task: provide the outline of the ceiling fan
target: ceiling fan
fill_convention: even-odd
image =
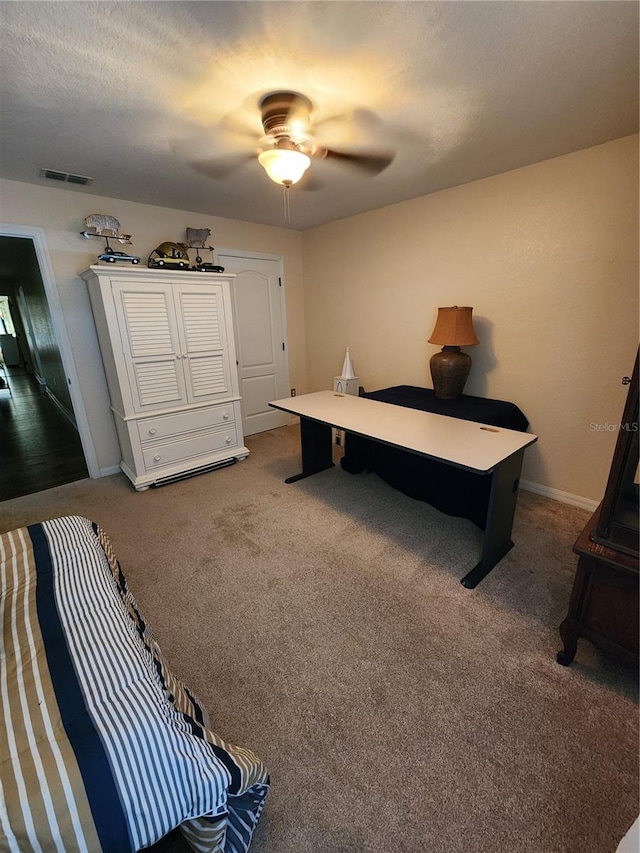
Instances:
[[[259,104],[263,135],[241,132],[249,150],[232,155],[198,160],[191,163],[199,170],[218,178],[224,177],[245,162],[256,158],[273,181],[288,188],[300,180],[314,159],[331,161],[373,176],[378,174],[390,165],[396,153],[391,150],[339,150],[322,145],[318,142],[311,119],[313,108],[312,102],[304,95],[289,91],[277,91],[262,97]]]

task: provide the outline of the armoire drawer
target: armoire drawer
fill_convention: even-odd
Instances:
[[[217,453],[227,448],[231,449],[238,446],[236,428],[232,426],[228,429],[222,429],[187,438],[177,439],[169,443],[143,448],[143,457],[146,470],[150,471],[167,466],[185,459]]]
[[[232,404],[190,410],[170,415],[163,415],[138,421],[138,430],[141,443],[146,443],[200,430],[234,423],[234,408]]]

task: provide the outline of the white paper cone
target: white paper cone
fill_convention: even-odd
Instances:
[[[342,371],[341,378],[348,379],[355,378],[355,375],[351,361],[349,348],[347,346],[344,361]]]

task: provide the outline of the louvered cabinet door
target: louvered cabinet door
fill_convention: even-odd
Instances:
[[[125,281],[112,281],[114,300],[134,410],[139,413],[187,404],[188,399],[185,377],[184,360],[174,302],[174,287],[168,283],[140,283]]]
[[[182,363],[185,373],[187,395],[189,403],[207,402],[231,396],[233,392],[226,327],[225,303],[222,285],[180,285],[175,291],[183,356]]]

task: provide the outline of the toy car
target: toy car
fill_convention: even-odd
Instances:
[[[172,242],[164,242],[151,253],[148,260],[148,268],[174,268],[187,270],[190,266],[190,262],[188,254],[181,246]]]
[[[141,259],[140,257],[130,255],[126,253],[109,249],[100,255],[98,256],[98,260],[114,263],[118,261],[127,262],[134,264],[140,263]]]
[[[168,268],[189,269],[189,262],[182,259],[169,257],[163,258],[150,258],[148,264],[149,268]]]
[[[224,272],[224,267],[216,265],[209,263],[202,263],[197,265],[193,268],[198,271],[213,272],[219,273]]]

